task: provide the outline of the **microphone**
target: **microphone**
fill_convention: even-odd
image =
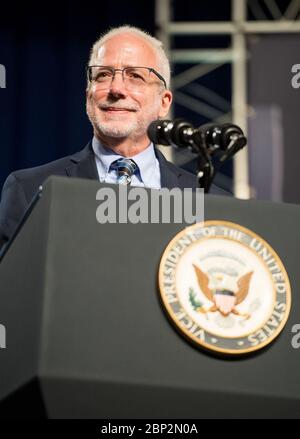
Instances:
[[[153,122],[149,125],[147,133],[150,140],[155,143],[167,146],[173,144],[180,147],[187,147],[193,139],[193,135],[195,130],[192,124],[181,119],[177,119],[173,122],[169,120],[157,120]]]
[[[236,125],[228,123],[224,124],[209,124],[203,125],[196,129],[192,124],[181,119],[177,119],[173,122],[169,120],[156,120],[149,125],[147,133],[150,140],[157,144],[168,145],[174,144],[181,148],[188,148],[197,153],[202,151],[211,155],[218,151],[227,151],[226,159],[234,155],[237,151],[245,146],[247,142],[242,130]]]
[[[217,172],[225,161],[233,156],[237,151],[245,146],[247,141],[242,130],[236,125],[228,123],[224,124],[218,124],[214,123],[203,125],[198,128],[194,128],[192,124],[182,119],[177,119],[173,121],[167,120],[157,120],[151,123],[148,128],[147,133],[150,140],[155,143],[165,145],[175,145],[181,148],[187,148],[198,155],[198,166],[199,170],[197,174],[200,187],[203,187],[206,194]],[[212,157],[217,152],[216,160],[214,164]]]
[[[197,130],[199,137],[198,142],[202,143],[207,148],[209,153],[213,154],[218,150],[230,152],[230,154],[226,154],[226,159],[230,157],[247,144],[247,140],[241,128],[236,125],[229,123],[220,125],[216,124],[208,124],[200,126]]]

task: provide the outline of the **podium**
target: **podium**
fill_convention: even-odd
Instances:
[[[225,197],[205,196],[205,220],[225,220],[238,223],[260,235],[275,249],[284,264],[290,279],[292,295],[292,306],[288,321],[280,336],[265,349],[239,359],[217,357],[195,347],[176,332],[167,318],[158,295],[158,268],[163,251],[174,235],[184,228],[186,224],[99,224],[96,219],[96,193],[100,186],[99,182],[58,177],[51,177],[44,186],[43,194],[0,264],[0,323],[6,327],[6,348],[0,350],[0,417],[15,418],[147,418],[187,419],[214,418],[296,418],[300,416],[300,351],[292,346],[292,326],[300,322],[300,275],[298,253],[300,238],[300,206],[292,205],[238,200]]]

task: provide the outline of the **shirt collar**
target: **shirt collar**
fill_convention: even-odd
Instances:
[[[153,143],[151,142],[147,148],[141,152],[135,155],[127,158],[134,160],[137,165],[139,169],[139,175],[142,181],[146,186],[151,180],[155,167],[159,165],[156,157]],[[108,173],[111,165],[114,161],[118,159],[123,157],[112,150],[106,147],[95,137],[93,136],[92,145],[94,152],[97,157],[101,162],[104,169],[106,173]]]

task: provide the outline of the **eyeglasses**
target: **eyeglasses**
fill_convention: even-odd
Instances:
[[[123,80],[125,85],[127,89],[141,89],[151,83],[151,73],[155,74],[163,83],[165,88],[168,88],[165,80],[157,71],[152,68],[146,67],[126,67],[122,69],[117,69],[112,67],[102,66],[88,66],[87,70],[88,74],[88,80],[91,82],[96,82],[98,86],[104,89],[109,86],[114,78],[117,71],[122,73]]]

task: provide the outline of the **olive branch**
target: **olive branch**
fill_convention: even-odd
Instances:
[[[191,305],[195,311],[198,311],[198,309],[202,308],[204,304],[197,299],[197,294],[192,287],[190,287],[189,292],[189,300]]]

